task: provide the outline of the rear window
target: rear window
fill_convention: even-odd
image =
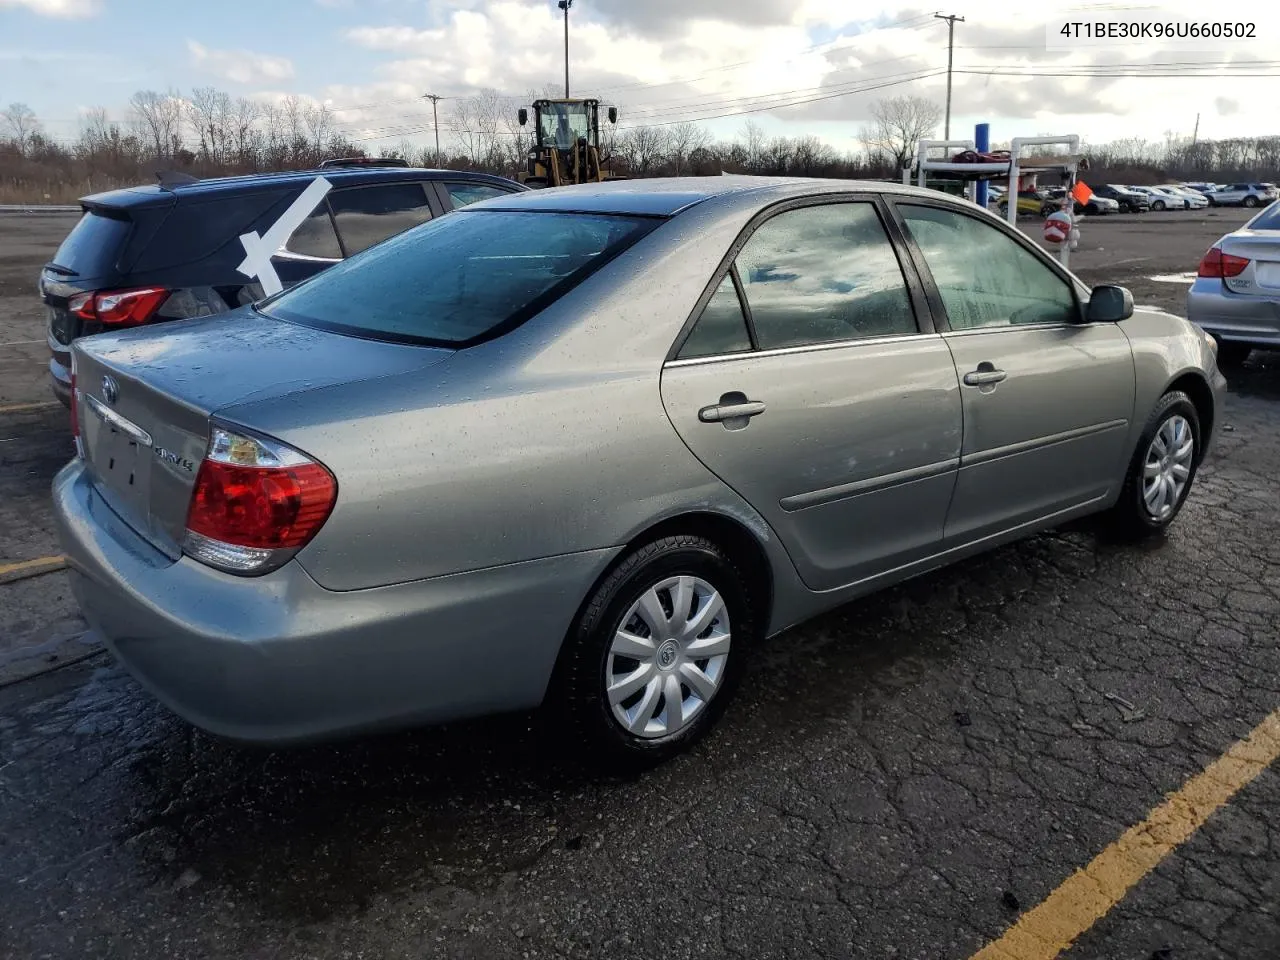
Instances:
[[[80,278],[91,279],[113,272],[131,228],[130,220],[110,217],[94,212],[86,212],[60,246],[53,260],[54,264],[74,272]]]
[[[1267,208],[1252,221],[1248,228],[1255,230],[1280,230],[1280,201],[1277,201]]]
[[[463,210],[386,240],[264,303],[261,311],[271,317],[362,336],[447,346],[464,346],[505,332],[550,304],[659,224],[658,219],[590,214]]]

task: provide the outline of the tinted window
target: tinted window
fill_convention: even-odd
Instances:
[[[767,221],[752,234],[736,261],[760,349],[917,332],[901,268],[873,205],[861,202],[806,207],[785,212]]]
[[[1260,230],[1275,230],[1280,231],[1280,202],[1276,202],[1267,208],[1249,225],[1249,229]]]
[[[340,235],[348,256],[363,250],[388,237],[402,232],[431,219],[426,193],[420,183],[380,185],[335,191],[329,197]]]
[[[504,190],[487,184],[453,182],[447,182],[443,184],[449,195],[455,208],[462,207],[483,200],[505,195],[512,191]]]
[[[679,353],[679,358],[711,356],[747,351],[752,348],[738,295],[731,276],[726,276],[706,306]]]
[[[513,324],[548,305],[661,221],[652,219],[579,214],[465,210],[438,219],[348,259],[269,301],[263,312],[285,319],[360,334],[452,345],[483,337],[504,324]]]
[[[940,291],[953,330],[1017,324],[1070,322],[1079,315],[1070,285],[1037,257],[996,227],[960,213],[930,207],[903,205],[899,207]]]
[[[53,263],[72,270],[82,278],[94,278],[113,271],[131,227],[130,220],[108,217],[92,212],[86,212],[62,243],[53,259]]]
[[[322,203],[295,231],[286,244],[286,249],[293,253],[314,257],[336,260],[343,256],[326,203]]]

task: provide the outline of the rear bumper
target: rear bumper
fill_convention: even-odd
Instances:
[[[71,383],[70,356],[69,347],[65,350],[54,350],[51,345],[51,355],[49,363],[50,386],[55,397],[69,408],[71,403]]]
[[[228,576],[186,558],[173,562],[149,546],[106,507],[78,460],[60,471],[52,486],[55,512],[74,592],[87,619],[122,664],[156,697],[195,726],[232,739],[268,744],[308,741],[371,729],[450,721],[469,716],[535,707],[542,700],[564,637],[581,602],[616,550],[593,551],[369,590],[333,592],[318,586],[295,561],[260,579]]]
[[[1238,295],[1226,290],[1220,280],[1209,278],[1199,278],[1194,282],[1187,295],[1187,317],[1210,333],[1226,341],[1233,341],[1259,346],[1280,347],[1280,297]]]

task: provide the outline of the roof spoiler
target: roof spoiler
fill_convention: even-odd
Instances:
[[[347,167],[392,167],[405,168],[409,167],[409,163],[401,158],[380,157],[376,158],[364,157],[351,157],[349,158],[334,158],[321,161],[318,168]]]
[[[172,191],[175,187],[187,184],[199,182],[199,178],[177,170],[162,170],[155,173],[160,188],[167,191]]]

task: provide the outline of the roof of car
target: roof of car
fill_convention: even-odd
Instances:
[[[257,189],[269,189],[307,182],[322,175],[336,187],[357,184],[372,184],[416,180],[444,179],[509,184],[513,181],[490,174],[451,170],[418,168],[363,166],[269,172],[195,180],[166,187],[150,184],[114,190],[83,197],[80,202],[87,206],[125,207],[168,203],[174,196],[207,198],[222,193],[247,192]]]
[[[935,190],[904,186],[896,182],[786,177],[723,176],[618,180],[531,191],[482,201],[471,208],[596,213],[648,216],[671,216],[694,205],[720,198],[741,198],[746,202],[762,204],[808,194],[856,192],[888,192],[913,194],[936,198],[943,195]]]

